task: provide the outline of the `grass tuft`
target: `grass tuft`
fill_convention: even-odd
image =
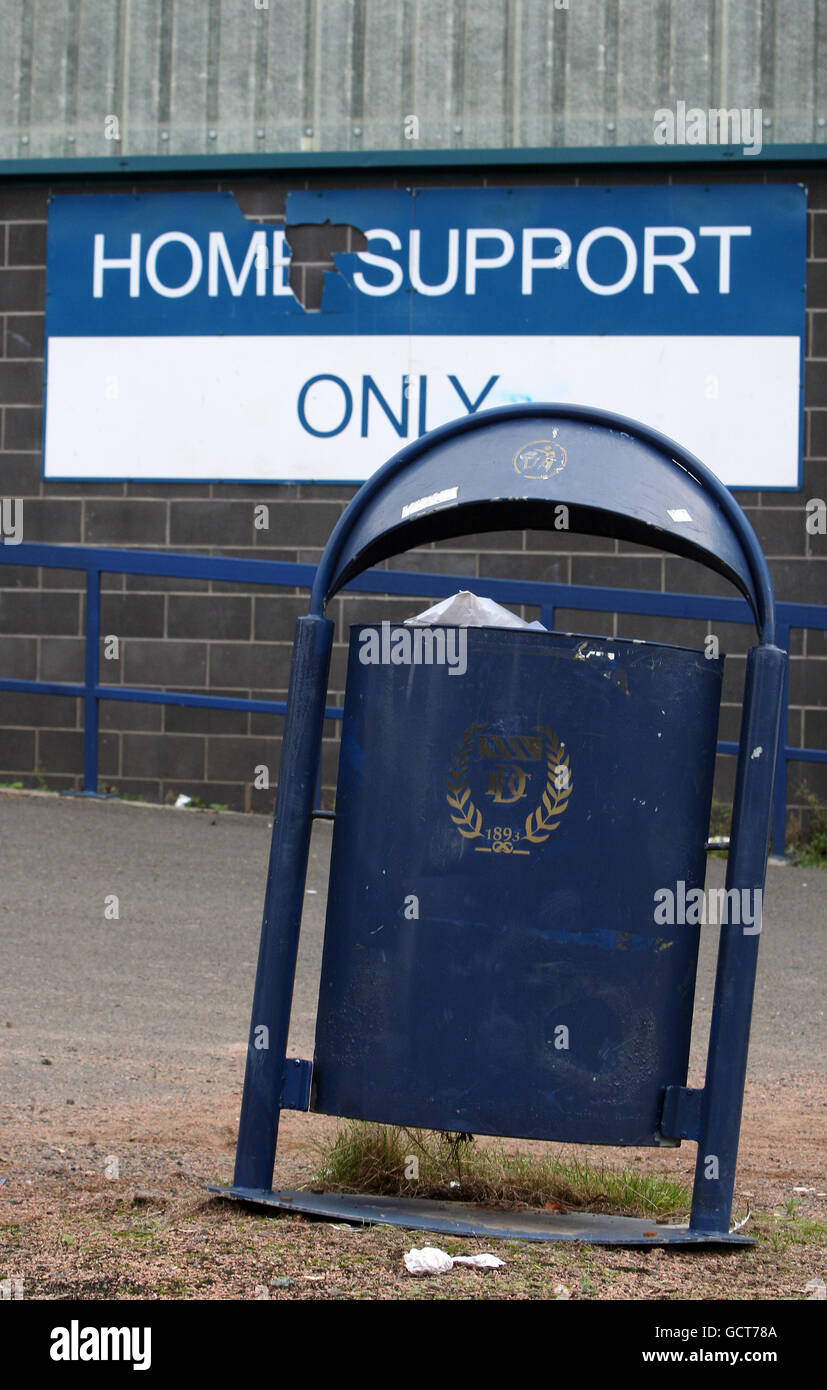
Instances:
[[[821,804],[805,785],[801,789],[801,795],[807,804],[809,812],[807,833],[800,835],[791,848],[796,862],[802,866],[811,867],[827,867],[827,807]]]
[[[494,1205],[526,1205],[537,1208],[589,1211],[656,1218],[686,1215],[691,1197],[687,1185],[667,1177],[592,1165],[576,1157],[556,1153],[544,1155],[506,1151],[499,1140],[476,1142],[472,1137],[348,1120],[332,1141],[315,1145],[319,1164],[310,1185],[383,1195],[471,1201]]]

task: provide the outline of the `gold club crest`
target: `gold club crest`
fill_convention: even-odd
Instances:
[[[462,742],[452,761],[446,781],[446,797],[452,821],[463,839],[477,841],[473,848],[479,852],[530,854],[532,846],[544,843],[559,825],[573,788],[569,754],[555,732],[543,725],[533,734],[511,734],[477,721],[466,730]]]
[[[565,468],[567,461],[566,451],[556,438],[536,440],[523,445],[514,455],[513,465],[518,474],[523,476],[544,479],[558,474]]]

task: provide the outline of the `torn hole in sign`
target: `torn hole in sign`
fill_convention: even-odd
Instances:
[[[290,288],[298,301],[307,312],[321,312],[326,274],[340,274],[333,259],[334,253],[365,251],[368,245],[367,236],[358,228],[349,224],[334,224],[328,220],[322,223],[289,224],[285,226],[285,240],[291,256],[289,279]]]

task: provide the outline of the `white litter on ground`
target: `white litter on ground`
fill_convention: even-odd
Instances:
[[[413,1248],[404,1255],[404,1261],[409,1274],[434,1274],[447,1273],[456,1263],[477,1268],[490,1269],[497,1268],[504,1264],[503,1260],[489,1253],[483,1253],[471,1256],[452,1256],[435,1247],[424,1247],[420,1249]]]
[[[474,1256],[457,1256],[453,1257],[455,1264],[462,1264],[477,1268],[498,1268],[504,1264],[503,1260],[489,1253],[481,1253]]]

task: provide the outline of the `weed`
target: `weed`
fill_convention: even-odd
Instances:
[[[475,1142],[469,1136],[463,1140],[461,1160],[458,1136],[357,1121],[346,1122],[331,1142],[316,1145],[318,1167],[311,1184],[376,1193],[509,1204],[526,1204],[539,1208],[568,1208],[652,1217],[682,1215],[689,1209],[689,1192],[685,1184],[666,1177],[596,1166],[559,1152],[540,1156],[519,1151],[506,1151],[500,1141]]]

